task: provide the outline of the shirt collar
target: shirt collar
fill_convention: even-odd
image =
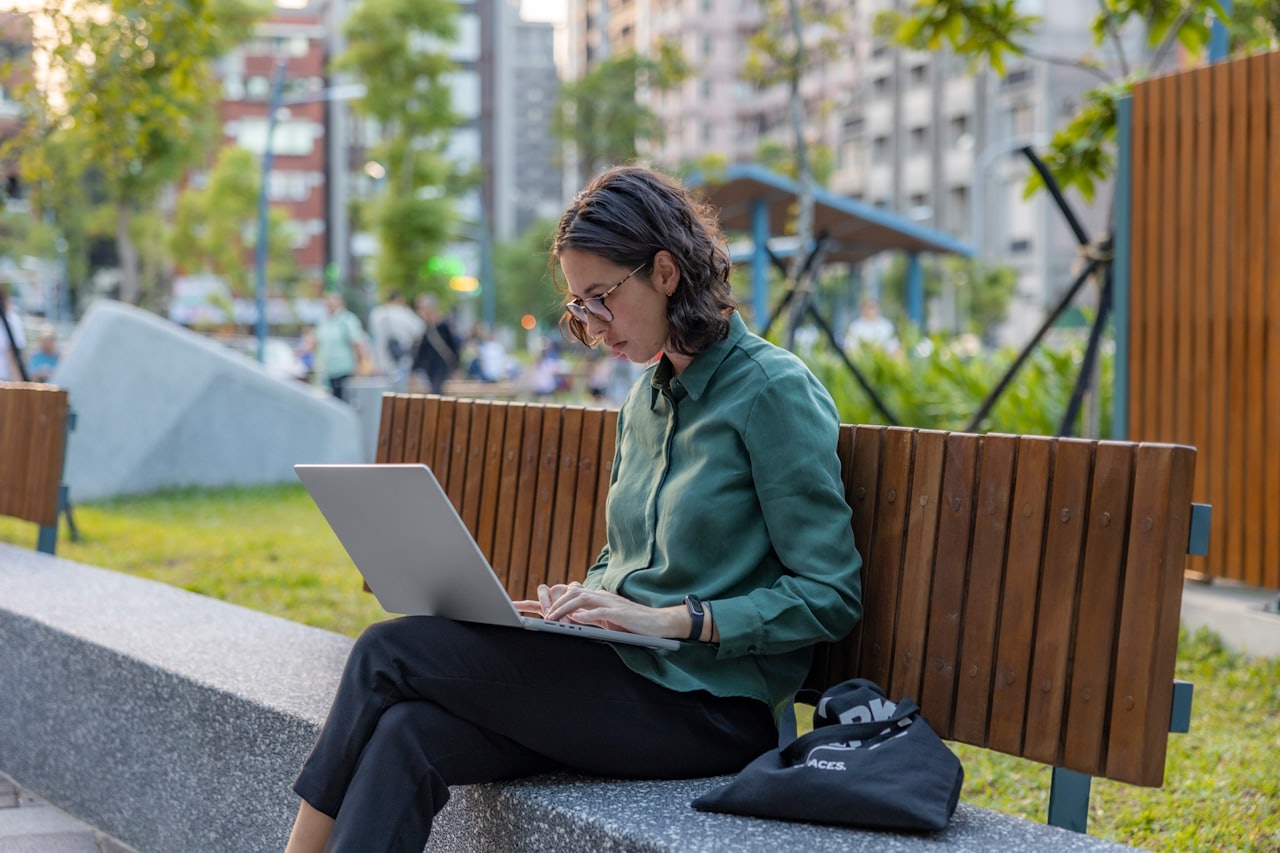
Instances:
[[[651,378],[651,408],[656,405],[658,394],[666,387],[676,385],[683,388],[689,397],[697,399],[702,395],[721,364],[747,333],[746,325],[736,310],[729,315],[729,330],[727,335],[696,356],[679,376],[673,376],[671,363],[664,353]]]

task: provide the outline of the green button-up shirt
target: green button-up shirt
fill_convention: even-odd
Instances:
[[[674,653],[615,645],[630,668],[678,692],[704,689],[716,695],[755,697],[776,708],[800,687],[810,664],[813,643],[845,636],[861,615],[860,557],[854,543],[836,452],[839,419],[829,394],[798,358],[750,333],[735,312],[728,337],[697,356],[678,377],[665,357],[634,387],[619,413],[618,438],[608,501],[608,544],[584,580],[587,587],[604,588],[653,607],[677,605],[691,592],[708,603],[719,632],[719,644],[686,643]]]

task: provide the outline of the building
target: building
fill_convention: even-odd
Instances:
[[[982,261],[1013,265],[1020,280],[1004,338],[1023,341],[1070,284],[1080,255],[1074,237],[1047,194],[1022,198],[1029,162],[1016,154],[1021,145],[1042,146],[1075,108],[1081,93],[1099,82],[1098,77],[1079,68],[1029,61],[1011,68],[1003,80],[989,72],[971,73],[964,60],[953,55],[892,48],[872,35],[875,15],[896,5],[892,0],[872,0],[856,4],[832,4],[842,17],[844,43],[836,55],[810,69],[801,82],[809,142],[833,152],[835,166],[827,188],[882,207],[975,244]],[[787,93],[782,87],[757,88],[743,82],[741,70],[751,34],[770,24],[755,0],[570,0],[570,76],[576,76],[613,50],[649,50],[662,38],[677,39],[697,73],[676,92],[650,94],[649,106],[663,119],[667,137],[651,154],[655,162],[672,169],[712,155],[737,163],[758,161],[763,146],[793,148]],[[1096,10],[1083,4],[1034,4],[1044,22],[1037,38],[1059,55],[1073,58],[1094,50],[1089,23]],[[1093,236],[1102,234],[1111,189],[1101,185],[1092,208],[1073,195],[1071,201]],[[960,299],[950,292],[928,313],[933,327],[952,328]],[[862,276],[875,287],[878,260]]]
[[[288,211],[305,286],[317,292],[324,284],[341,282],[367,291],[375,299],[369,273],[378,242],[353,215],[357,201],[379,192],[385,168],[370,157],[380,135],[376,122],[359,117],[351,108],[354,80],[331,70],[331,61],[345,50],[344,25],[354,7],[354,0],[281,0],[253,38],[218,62],[224,97],[219,107],[225,143],[240,145],[262,157],[268,129],[268,106],[275,73],[283,68],[283,101],[289,105],[278,112],[272,134],[273,162],[267,189],[270,205]],[[454,201],[465,223],[449,253],[461,259],[469,276],[484,277],[484,256],[493,239],[511,240],[536,219],[557,213],[563,204],[562,182],[549,129],[559,79],[554,65],[552,24],[523,22],[510,0],[473,0],[458,4],[457,40],[446,48],[457,69],[449,77],[453,108],[462,123],[451,135],[447,153],[461,170],[474,170],[482,177],[478,190]]]

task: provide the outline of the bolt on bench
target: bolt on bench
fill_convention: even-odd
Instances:
[[[1174,680],[1185,555],[1204,552],[1209,507],[1191,504],[1195,449],[1180,445],[935,431],[900,427],[842,425],[838,449],[856,540],[863,557],[864,618],[846,640],[817,650],[807,686],[821,689],[852,677],[871,678],[893,696],[912,696],[941,737],[1053,766],[1048,823],[1084,832],[1092,776],[1152,787],[1162,786],[1168,734],[1189,728],[1191,684]],[[580,580],[605,540],[604,510],[616,432],[616,411],[588,407],[457,399],[430,395],[386,394],[383,399],[376,458],[379,463],[423,462],[431,467],[513,598],[529,598],[539,584]]]

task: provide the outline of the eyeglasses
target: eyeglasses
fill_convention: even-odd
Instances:
[[[566,303],[565,308],[574,319],[585,325],[589,322],[590,317],[593,316],[607,323],[613,321],[614,317],[604,301],[618,288],[647,266],[647,261],[630,272],[600,295],[584,299],[576,298]]]

